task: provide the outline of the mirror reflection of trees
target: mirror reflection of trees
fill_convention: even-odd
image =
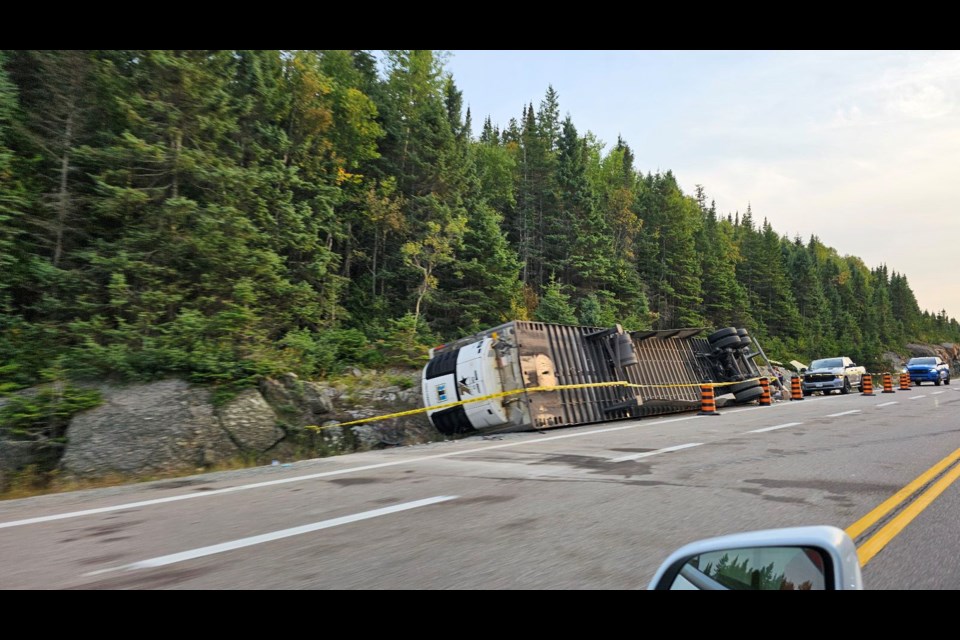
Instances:
[[[813,549],[797,548],[783,549],[749,549],[725,551],[718,558],[716,553],[695,557],[689,563],[699,571],[727,588],[735,590],[808,590],[823,589],[823,560],[819,552]]]

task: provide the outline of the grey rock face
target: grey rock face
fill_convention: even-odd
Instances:
[[[324,415],[333,411],[332,396],[330,388],[313,382],[300,380],[295,374],[289,373],[281,375],[277,380],[267,378],[260,382],[260,391],[267,402],[274,408],[281,419],[292,426],[297,427],[317,424]]]
[[[315,417],[327,414],[333,411],[333,407],[331,389],[314,382],[303,382],[303,403],[306,411]]]
[[[928,356],[934,356],[939,355],[933,346],[922,344],[907,344],[906,347],[910,354],[915,357]]]
[[[179,380],[119,387],[101,386],[105,404],[75,416],[67,430],[68,444],[59,466],[70,474],[94,476],[114,472],[142,475],[151,472],[188,471],[234,458],[243,453],[270,453],[274,458],[320,456],[426,442],[439,438],[424,414],[347,426],[338,423],[416,408],[420,405],[419,372],[408,372],[411,382],[382,387],[355,388],[345,393],[327,384],[303,380],[290,373],[274,379],[263,379],[258,389],[246,389],[225,405],[214,409],[208,391]],[[0,464],[22,464],[26,451],[0,446]],[[327,427],[320,430],[304,428],[315,425]]]
[[[67,432],[68,444],[60,465],[65,471],[78,475],[99,475],[109,472],[138,473],[189,469],[228,459],[240,451],[219,425],[209,400],[209,393],[179,379],[119,388],[104,387],[104,405],[74,416]]]
[[[277,424],[277,415],[256,389],[247,389],[216,412],[220,420],[220,424],[234,442],[243,449],[260,452],[265,451],[273,446],[284,437],[284,432]]]

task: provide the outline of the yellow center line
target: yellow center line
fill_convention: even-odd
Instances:
[[[960,448],[958,448],[895,494],[875,508],[859,520],[846,529],[846,533],[853,539],[855,539],[903,502],[919,489],[960,458]]]
[[[945,490],[960,477],[960,466],[957,466],[940,479],[862,545],[858,549],[857,553],[861,566],[864,566],[914,519],[932,503]]]

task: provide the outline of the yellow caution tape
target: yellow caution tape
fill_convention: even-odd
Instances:
[[[440,410],[471,403],[525,393],[557,391],[588,388],[607,387],[656,388],[703,387],[701,386],[720,387],[761,380],[759,377],[735,382],[711,383],[646,384],[635,384],[624,381],[606,382],[534,387],[510,390],[453,402],[384,415],[376,416],[325,426],[310,425],[304,428],[316,431],[324,429],[349,426],[419,414],[429,411]]]

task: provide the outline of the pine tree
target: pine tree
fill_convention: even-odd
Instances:
[[[703,223],[696,235],[696,245],[702,261],[702,282],[704,315],[708,323],[715,327],[732,326],[749,326],[753,324],[749,314],[746,292],[737,280],[736,269],[742,258],[734,241],[732,224],[726,219],[717,220],[714,204],[707,208],[705,192],[698,184],[696,194],[696,199],[703,218]]]
[[[639,267],[644,280],[649,283],[651,290],[651,306],[659,315],[657,322],[658,329],[688,326],[702,326],[705,322],[701,313],[702,293],[700,260],[697,254],[695,236],[702,223],[698,203],[683,194],[671,172],[645,176],[641,183],[638,202],[644,223],[643,232],[638,242]]]
[[[387,53],[389,74],[385,91],[387,121],[383,155],[385,169],[396,175],[399,188],[404,198],[404,212],[407,223],[407,239],[400,247],[401,262],[415,274],[417,284],[413,292],[412,311],[416,320],[437,288],[437,271],[451,266],[462,243],[468,217],[461,198],[465,167],[457,159],[456,138],[462,124],[452,125],[450,114],[459,111],[458,94],[450,79],[443,75],[440,63],[430,51],[392,51]]]
[[[534,314],[535,319],[544,322],[573,325],[577,320],[573,307],[570,302],[570,297],[564,291],[564,286],[552,275],[546,287]]]

